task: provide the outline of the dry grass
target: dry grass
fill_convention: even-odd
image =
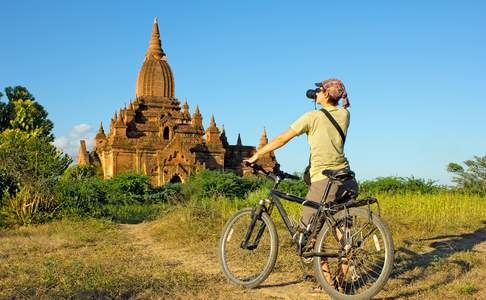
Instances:
[[[133,245],[127,236],[111,223],[95,220],[85,220],[83,221],[63,221],[40,226],[0,232],[0,298],[51,299],[55,298],[94,299],[102,299],[111,298],[124,299],[140,296],[147,298],[161,298],[195,294],[216,280],[213,277],[202,273],[187,272],[183,270],[175,270],[160,260],[156,260]]]
[[[152,222],[135,225],[119,225],[97,220],[61,221],[45,225],[0,231],[0,298],[97,298],[146,299],[171,298],[213,298],[242,299],[279,298],[296,299],[301,296],[320,298],[323,294],[312,294],[309,290],[314,283],[296,281],[301,273],[297,258],[289,244],[289,236],[283,229],[281,220],[277,216],[281,247],[277,266],[267,283],[276,284],[253,290],[240,289],[226,282],[219,270],[216,252],[220,232],[225,222],[234,211],[255,202],[266,194],[262,191],[251,193],[247,201],[222,199],[194,201],[166,211],[164,215]],[[380,297],[430,299],[486,299],[486,199],[479,197],[449,194],[429,195],[409,195],[379,195],[382,213],[393,233],[397,252],[394,273]],[[286,204],[292,218],[297,219],[300,213],[299,205]]]

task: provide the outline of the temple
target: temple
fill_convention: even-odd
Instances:
[[[94,141],[93,151],[88,152],[85,141],[82,139],[78,157],[78,165],[91,164],[97,166],[106,180],[120,173],[129,172],[137,172],[150,176],[152,185],[161,185],[168,182],[185,182],[191,173],[204,169],[219,170],[230,170],[241,176],[246,175],[251,171],[241,163],[255,153],[256,147],[243,145],[239,134],[236,145],[229,145],[224,128],[218,129],[214,116],[211,116],[208,129],[203,128],[202,115],[197,105],[192,115],[189,110],[189,105],[186,98],[181,108],[180,103],[175,96],[175,87],[173,74],[161,45],[158,23],[156,18],[153,25],[151,40],[136,82],[136,97],[112,116],[107,135],[101,123]],[[267,170],[272,169],[278,164],[272,151],[264,156],[258,161]],[[264,128],[258,146],[262,147],[269,142]]]

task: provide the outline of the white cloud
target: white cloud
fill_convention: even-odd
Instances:
[[[91,150],[92,145],[95,134],[93,127],[87,124],[82,123],[74,126],[70,131],[67,136],[56,137],[53,143],[53,145],[64,152],[68,154],[76,161],[79,150],[80,144],[80,140],[86,140],[88,150]]]
[[[86,124],[77,124],[79,125],[75,125],[71,130],[70,135],[81,135],[90,132],[92,128],[90,125]]]
[[[62,136],[61,137],[55,138],[55,139],[52,144],[59,149],[65,149],[67,147],[68,143],[68,139],[66,137]]]

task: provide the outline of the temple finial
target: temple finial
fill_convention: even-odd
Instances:
[[[165,59],[166,56],[161,47],[160,35],[159,30],[157,19],[155,16],[152,30],[152,34],[148,50],[146,55],[148,56],[150,55],[157,59]]]

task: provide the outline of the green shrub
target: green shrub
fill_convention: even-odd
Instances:
[[[29,187],[24,186],[20,188],[18,192],[12,195],[6,193],[5,196],[6,199],[1,211],[3,222],[7,225],[28,225],[43,222],[51,218],[53,213],[57,207],[57,203],[52,195],[45,194],[41,191],[36,191]]]
[[[184,201],[184,196],[182,193],[182,184],[178,183],[168,183],[159,187],[152,188],[149,192],[144,195],[144,203],[148,204],[167,203],[176,203]]]
[[[228,172],[205,170],[190,177],[189,181],[184,186],[183,192],[186,198],[194,197],[211,198],[221,196],[232,198],[241,198],[245,197],[247,193],[256,189],[263,185],[265,181],[256,177],[240,177],[232,172]]]
[[[116,176],[109,181],[113,189],[113,190],[134,195],[143,195],[150,190],[151,186],[150,185],[150,180],[149,176],[139,174],[129,172],[131,173],[123,173]]]
[[[147,176],[135,173],[124,173],[118,175],[111,179],[106,181],[107,185],[106,196],[106,203],[113,205],[127,205],[140,204],[144,202],[144,195],[150,192],[151,188],[150,183],[150,178]]]
[[[66,179],[60,180],[56,186],[55,190],[57,198],[60,199],[61,207],[61,211],[63,215],[93,216],[98,217],[102,215],[102,205],[106,202],[107,184],[106,182],[97,178],[71,179]]]
[[[66,170],[62,176],[62,179],[67,180],[80,180],[90,178],[92,178],[96,176],[96,171],[94,166],[88,165],[75,165],[70,167]]]
[[[284,192],[300,197],[305,197],[309,188],[307,186],[303,180],[291,180],[293,181],[287,180],[283,180],[280,184],[278,189]]]
[[[447,188],[440,186],[436,185],[436,182],[432,180],[428,180],[412,177],[407,178],[403,177],[398,177],[391,176],[387,177],[379,177],[375,179],[371,180],[366,180],[360,183],[360,195],[371,195],[379,193],[409,193],[409,192],[425,194],[432,193],[436,193],[444,190]]]
[[[182,200],[180,184],[168,184],[161,187],[151,188],[148,176],[132,173],[121,174],[112,179],[106,180],[99,179],[95,176],[94,169],[79,166],[70,168],[58,183],[55,190],[57,198],[61,200],[61,214],[68,215],[100,217],[105,217],[115,221],[134,222],[145,216],[153,215],[154,208],[148,207],[153,204],[159,204],[167,202],[176,202]]]

